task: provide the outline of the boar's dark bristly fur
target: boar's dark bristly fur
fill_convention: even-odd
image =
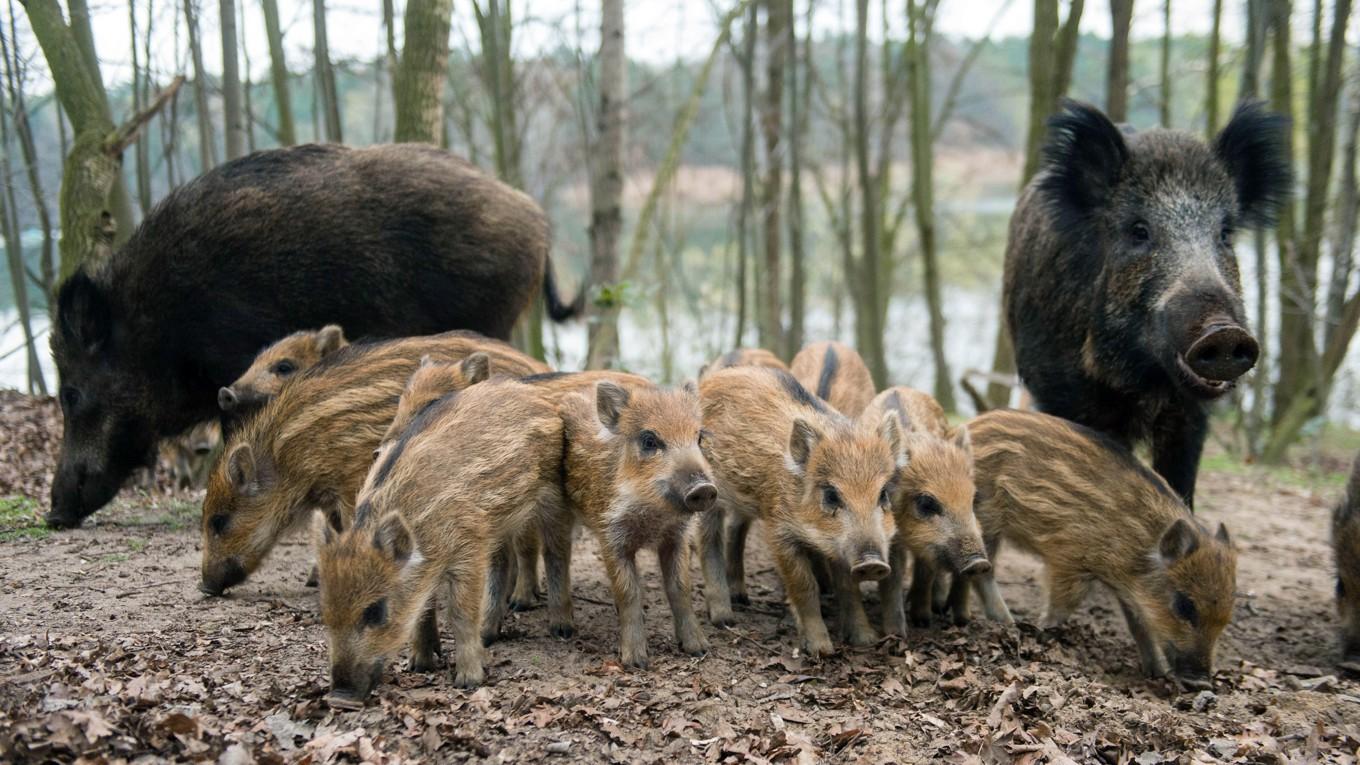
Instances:
[[[1340,622],[1341,656],[1345,662],[1360,662],[1360,456],[1356,457],[1344,495],[1333,512],[1332,539],[1336,577],[1336,600]]]
[[[336,323],[356,339],[425,335],[452,329],[467,329],[506,339],[518,316],[545,285],[549,240],[547,217],[533,200],[460,159],[434,148],[406,144],[358,149],[313,145],[259,152],[225,164],[174,191],[149,214],[118,253],[82,267],[61,285],[52,348],[60,375],[65,424],[63,448],[53,485],[52,526],[74,526],[109,500],[136,466],[149,463],[157,440],[218,416],[218,389],[237,380],[262,348],[291,332]],[[571,311],[549,294],[549,311],[557,318]]]
[[[1211,146],[1190,133],[1168,130],[1124,132],[1094,107],[1068,101],[1051,121],[1041,169],[1023,192],[1011,220],[1005,270],[1004,311],[1014,344],[1019,374],[1041,410],[1104,431],[1126,446],[1148,441],[1155,470],[1191,504],[1210,402],[1226,394],[1255,363],[1260,349],[1247,330],[1233,239],[1240,230],[1269,221],[1290,191],[1286,121],[1254,103],[1242,104]]]

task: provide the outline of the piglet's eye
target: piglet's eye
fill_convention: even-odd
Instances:
[[[387,617],[386,601],[383,599],[374,602],[365,608],[362,617],[362,622],[364,626],[375,627],[385,624]]]
[[[653,431],[643,431],[638,438],[639,447],[643,452],[648,454],[657,452],[662,449],[664,445],[659,437]]]
[[[211,516],[209,523],[212,530],[215,535],[220,536],[225,532],[229,523],[229,516],[222,513],[218,513]]]
[[[916,498],[916,508],[919,515],[923,517],[931,517],[943,514],[943,508],[935,497],[924,493]]]
[[[1178,591],[1173,598],[1173,609],[1177,617],[1182,620],[1192,624],[1196,622],[1198,618],[1198,612],[1195,603],[1188,596]]]
[[[287,376],[293,374],[296,370],[296,366],[294,362],[288,359],[284,359],[274,364],[271,368],[271,372],[278,376]]]
[[[834,509],[839,507],[842,503],[841,497],[838,491],[832,487],[828,486],[822,488],[822,502],[826,507]]]

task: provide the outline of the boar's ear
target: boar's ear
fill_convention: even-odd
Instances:
[[[1047,141],[1042,152],[1044,175],[1038,185],[1039,190],[1047,199],[1060,229],[1076,227],[1093,211],[1104,205],[1118,182],[1129,152],[1121,132],[1099,109],[1087,104],[1064,99],[1059,112],[1049,119]]]
[[[1225,545],[1231,546],[1232,542],[1228,531],[1225,524],[1224,525],[1221,521],[1215,533],[1215,539]]]
[[[94,354],[103,349],[110,334],[112,319],[112,312],[106,293],[82,270],[78,270],[60,287],[58,297],[58,319],[63,338],[67,343],[89,354]]]
[[[340,325],[332,324],[324,327],[319,331],[316,342],[316,346],[319,356],[324,357],[348,344]]]
[[[886,411],[880,421],[878,430],[880,435],[887,443],[890,449],[894,464],[899,469],[905,469],[909,463],[909,454],[905,444],[905,440],[898,415]]]
[[[954,445],[965,453],[971,460],[972,454],[971,436],[966,424],[961,424],[955,430],[953,437]]]
[[[1159,542],[1159,552],[1164,563],[1169,565],[1178,561],[1195,552],[1199,543],[1197,534],[1191,522],[1183,518],[1179,518],[1166,529]]]
[[[404,564],[411,558],[414,548],[414,543],[411,533],[401,516],[394,512],[383,517],[375,533],[374,540],[374,546],[398,564]]]
[[[600,421],[610,432],[617,433],[623,410],[628,404],[630,397],[628,391],[615,383],[606,380],[598,382],[596,386],[596,402],[597,414]]]
[[[1292,173],[1287,140],[1289,120],[1281,115],[1270,112],[1262,101],[1244,101],[1237,107],[1232,118],[1215,139],[1214,150],[1217,157],[1227,168],[1235,184],[1242,221],[1251,226],[1263,226],[1271,224],[1281,205],[1291,195]]]
[[[490,358],[485,352],[478,352],[465,357],[460,363],[459,368],[468,385],[473,385],[484,381],[490,376]]]
[[[793,423],[789,440],[789,449],[790,467],[793,472],[800,475],[805,471],[812,452],[821,438],[821,434],[817,432],[815,428],[802,418],[796,418]]]
[[[231,449],[227,456],[227,475],[234,490],[241,495],[250,496],[257,494],[262,490],[267,479],[265,467],[262,460],[258,459],[249,443],[241,443]]]

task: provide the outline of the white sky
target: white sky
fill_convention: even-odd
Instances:
[[[705,56],[716,33],[716,20],[732,0],[630,0],[627,4],[627,47],[630,57],[654,63]],[[573,45],[577,39],[576,21],[579,8],[582,48],[595,49],[598,3],[585,0],[519,0],[512,5],[518,21],[516,49],[520,56],[560,44]],[[328,8],[328,28],[333,59],[371,59],[385,47],[380,0],[332,0]],[[948,36],[976,37],[984,33],[998,12],[1005,8],[996,25],[996,37],[1028,35],[1032,17],[1031,0],[942,0],[937,28]],[[106,82],[124,81],[130,76],[128,4],[109,0],[93,0],[91,7],[94,32]],[[145,26],[150,2],[156,29],[152,59],[157,70],[166,75],[188,69],[186,43],[169,32],[180,0],[137,0],[139,25]],[[304,68],[311,61],[312,33],[310,0],[279,0],[287,53],[292,69]],[[259,0],[237,0],[245,9],[244,37],[253,81],[267,77],[268,55]],[[1213,0],[1173,0],[1173,28],[1181,33],[1209,31]],[[199,0],[206,66],[213,72],[221,71],[221,55],[217,2]],[[818,0],[816,23],[820,32],[852,27],[854,0]],[[471,0],[454,0],[455,20],[452,41],[453,48],[477,48]],[[1150,37],[1160,35],[1162,3],[1143,0],[1135,4],[1134,37]],[[1110,30],[1108,0],[1095,0],[1086,5],[1082,30],[1106,37]],[[1241,39],[1244,1],[1226,0],[1223,33],[1230,39]],[[904,28],[905,0],[890,0],[887,4],[894,29]],[[20,41],[25,52],[36,48],[21,18]],[[398,42],[400,46],[402,0],[397,0]],[[875,18],[881,3],[872,1]],[[34,76],[43,67],[35,61]]]

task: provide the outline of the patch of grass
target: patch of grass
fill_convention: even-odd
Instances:
[[[36,539],[44,539],[52,533],[43,522],[37,502],[31,498],[20,496],[0,497],[0,542],[9,541],[23,538]]]
[[[134,537],[126,540],[127,546],[132,552],[137,553],[144,551],[148,544],[148,540]]]
[[[1237,458],[1222,452],[1206,453],[1201,460],[1200,471],[1235,475],[1266,475],[1283,484],[1306,489],[1323,489],[1328,490],[1344,486],[1347,478],[1346,473],[1286,465],[1265,465],[1244,463]]]
[[[120,563],[125,562],[129,559],[129,555],[125,553],[114,553],[101,556],[98,560],[99,563]]]

